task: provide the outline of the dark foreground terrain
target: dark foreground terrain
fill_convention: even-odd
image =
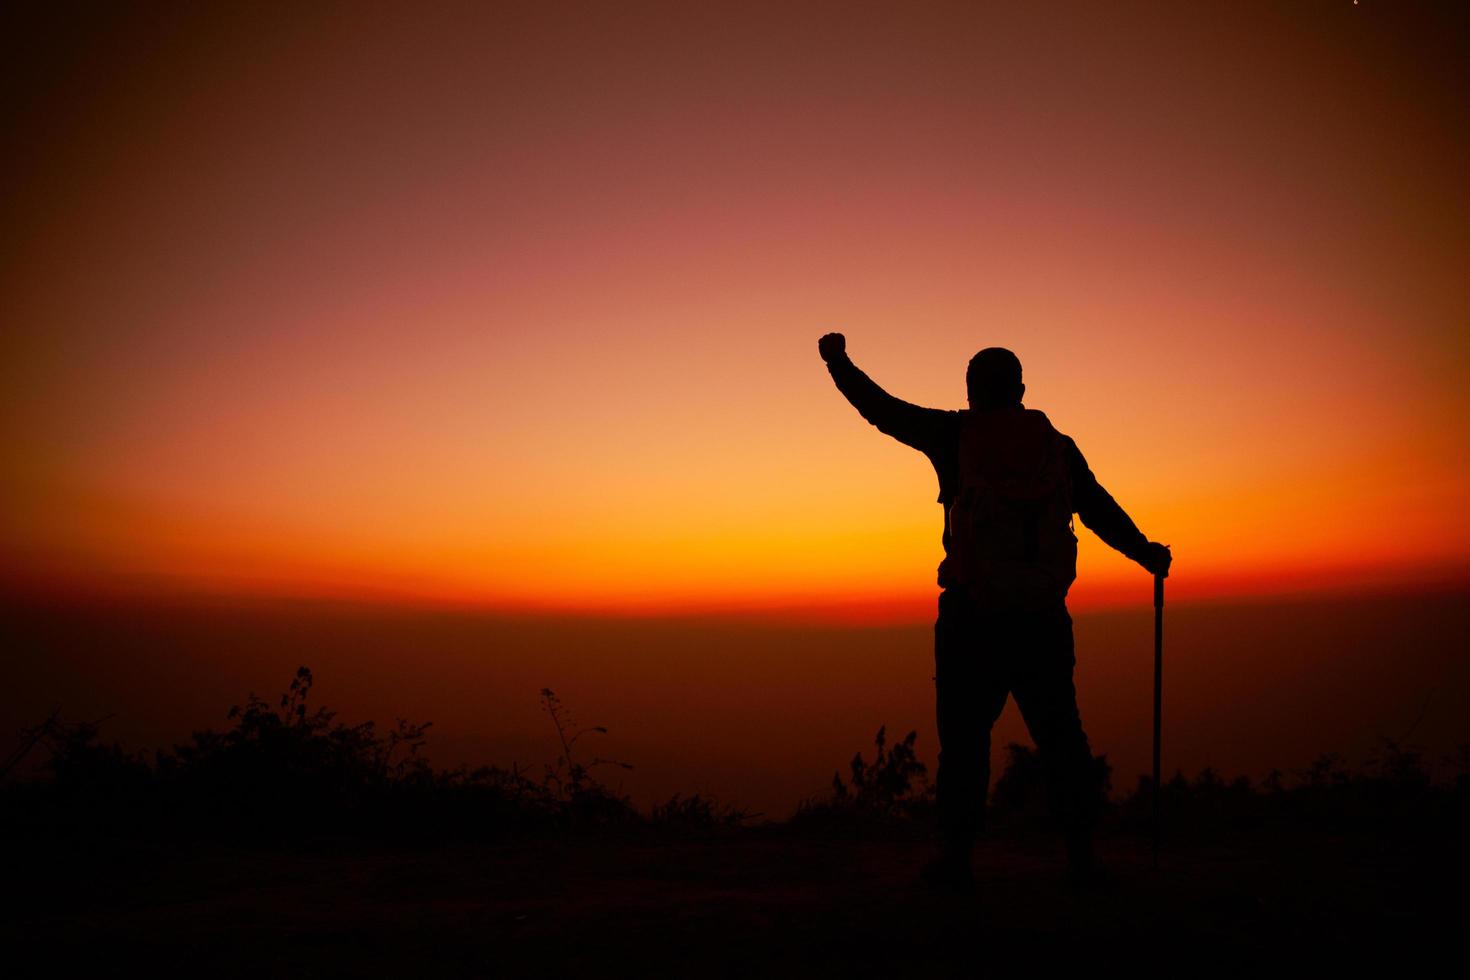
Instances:
[[[1145,841],[1117,834],[1103,840],[1102,854],[1119,879],[1111,892],[1077,894],[1067,886],[1053,838],[1022,834],[986,841],[976,854],[981,893],[971,900],[933,896],[917,888],[913,874],[932,846],[915,834],[893,837],[805,832],[788,827],[746,827],[667,839],[542,837],[515,842],[396,848],[320,840],[309,847],[238,848],[217,842],[182,846],[7,841],[6,896],[11,905],[0,938],[25,975],[64,976],[87,963],[101,976],[121,971],[194,976],[542,976],[546,975],[819,976],[975,975],[997,965],[1063,960],[1091,962],[1106,970],[1190,972],[1220,968],[1259,972],[1384,955],[1404,967],[1463,946],[1466,850],[1459,842],[1275,832],[1169,844],[1159,870],[1151,869]]]
[[[934,896],[917,885],[917,869],[935,848],[934,790],[915,751],[917,731],[891,740],[883,726],[822,794],[779,823],[701,796],[676,796],[645,810],[600,780],[623,766],[590,754],[601,728],[578,728],[554,691],[542,689],[542,704],[562,752],[538,774],[518,767],[435,768],[422,756],[428,725],[347,724],[312,698],[313,673],[301,666],[279,698],[249,697],[225,713],[229,726],[147,754],[108,741],[97,723],[68,721],[58,712],[22,731],[16,748],[0,762],[0,976],[316,977],[321,976],[860,976],[975,975],[1060,962],[1101,970],[1163,974],[1321,972],[1323,965],[1384,960],[1401,976],[1422,962],[1440,969],[1463,961],[1470,816],[1470,745],[1444,761],[1453,778],[1433,780],[1420,749],[1388,740],[1358,769],[1329,753],[1301,771],[1227,780],[1210,768],[1159,786],[1166,835],[1159,869],[1149,860],[1153,783],[1114,794],[1107,759],[1095,759],[1105,805],[1099,851],[1116,878],[1109,891],[1070,889],[1050,822],[1043,763],[1033,749],[1012,742],[990,796],[991,833],[977,853],[978,896]]]

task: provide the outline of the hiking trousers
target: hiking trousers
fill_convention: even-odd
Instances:
[[[1079,714],[1073,678],[1075,662],[1072,621],[1063,601],[1041,611],[1000,611],[977,608],[963,589],[951,588],[941,592],[935,630],[936,717],[940,747],[936,790],[940,828],[948,844],[968,847],[982,826],[990,775],[991,730],[1010,695],[1014,697],[1043,764],[1051,809],[1069,836],[1086,835],[1095,825],[1101,804],[1097,772]]]

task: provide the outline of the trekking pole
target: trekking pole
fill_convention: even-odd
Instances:
[[[1153,782],[1152,815],[1152,855],[1154,869],[1158,867],[1160,836],[1161,766],[1161,720],[1164,577],[1157,573],[1154,577],[1154,688],[1153,711],[1153,754],[1152,758]]]

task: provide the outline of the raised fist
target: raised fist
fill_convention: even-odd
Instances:
[[[840,333],[828,333],[820,338],[818,344],[819,352],[824,361],[830,362],[845,355],[845,336]]]

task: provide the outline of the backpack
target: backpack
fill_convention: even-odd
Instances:
[[[1072,527],[1073,504],[1065,438],[1055,430],[1041,411],[1023,410],[969,411],[960,436],[958,488],[946,515],[951,547],[946,561],[955,585],[964,589],[978,606],[990,609],[1040,609],[1063,601],[1076,575],[1077,540]]]

